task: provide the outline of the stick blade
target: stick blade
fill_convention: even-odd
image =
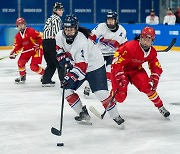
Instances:
[[[102,119],[101,115],[97,110],[97,109],[92,106],[90,106],[89,109],[92,113],[101,119]]]
[[[57,129],[53,127],[51,129],[51,133],[58,136],[61,136],[61,131],[60,131]]]
[[[0,60],[1,60],[5,59],[10,57],[8,56],[3,56],[5,57],[1,57]]]

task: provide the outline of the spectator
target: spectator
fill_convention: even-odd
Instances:
[[[155,15],[155,14],[154,10],[151,10],[150,13],[146,18],[146,24],[152,25],[156,25],[159,24],[159,17]]]
[[[168,25],[175,25],[176,19],[176,17],[173,13],[170,7],[169,9],[168,7],[167,12],[167,13],[165,17],[164,18],[163,24]]]
[[[56,44],[55,37],[58,32],[61,28],[62,26],[62,22],[60,18],[62,16],[64,9],[63,5],[61,3],[57,2],[56,2],[53,7],[53,14],[48,18],[44,27],[43,34],[43,42],[42,42],[44,53],[44,57],[47,64],[42,80],[42,87],[51,87],[55,86],[55,82],[51,80],[56,70],[57,67],[58,71],[58,75],[61,82],[63,80],[64,72],[62,68],[61,67],[60,68],[56,59]]]
[[[176,19],[176,23],[178,23],[179,25],[180,21],[180,7],[178,7],[175,13]]]
[[[21,17],[16,20],[16,25],[19,32],[16,34],[14,42],[14,46],[13,50],[10,54],[9,58],[11,59],[15,59],[17,55],[18,54],[20,53],[21,54],[18,61],[18,68],[20,76],[20,77],[15,79],[15,83],[19,84],[20,83],[25,83],[26,79],[26,66],[27,62],[31,59],[30,65],[30,69],[35,72],[41,75],[45,74],[44,73],[44,69],[40,66],[38,65],[42,63],[43,50],[42,49],[42,36],[39,32],[32,28],[26,27],[26,22],[24,18]]]

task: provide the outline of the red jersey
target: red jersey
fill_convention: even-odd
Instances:
[[[14,51],[17,55],[21,50],[25,51],[31,49],[33,49],[33,47],[39,45],[42,49],[42,37],[41,33],[32,28],[27,27],[24,31],[23,35],[21,32],[18,32],[15,37],[14,46],[13,52]]]
[[[149,65],[149,69],[151,70],[151,73],[157,73],[159,76],[162,72],[162,69],[160,64],[157,58],[157,51],[153,48],[155,47],[150,47],[149,51],[147,52],[144,51],[141,47],[138,40],[133,40],[125,43],[121,46],[118,49],[115,53],[113,64],[116,64],[116,66],[113,65],[113,68],[116,73],[118,71],[122,71],[126,73],[130,73],[136,70],[138,70],[142,68],[142,64],[147,61]]]

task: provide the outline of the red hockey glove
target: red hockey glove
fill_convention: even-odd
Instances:
[[[157,74],[151,74],[150,79],[149,77],[149,82],[150,82],[152,86],[152,90],[156,90],[159,82],[159,75]]]
[[[69,74],[68,72],[64,78],[64,79],[62,83],[64,87],[65,85],[65,89],[69,89],[73,87],[75,82],[78,81],[78,77],[80,77],[78,75],[72,72],[69,72]]]
[[[121,89],[127,88],[128,82],[123,72],[117,72],[115,75],[115,77],[118,84],[119,82],[119,87],[120,89],[123,88]]]
[[[9,56],[10,59],[15,59],[17,55],[14,51],[12,51]]]
[[[34,44],[33,49],[34,47],[35,52],[36,51],[40,49],[40,45],[38,44]]]

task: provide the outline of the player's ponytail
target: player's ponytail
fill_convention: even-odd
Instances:
[[[140,39],[140,35],[135,35],[134,40],[139,40]]]
[[[80,27],[79,25],[78,31],[83,33],[87,39],[88,37],[89,39],[90,33],[91,35],[91,30],[84,27]]]

